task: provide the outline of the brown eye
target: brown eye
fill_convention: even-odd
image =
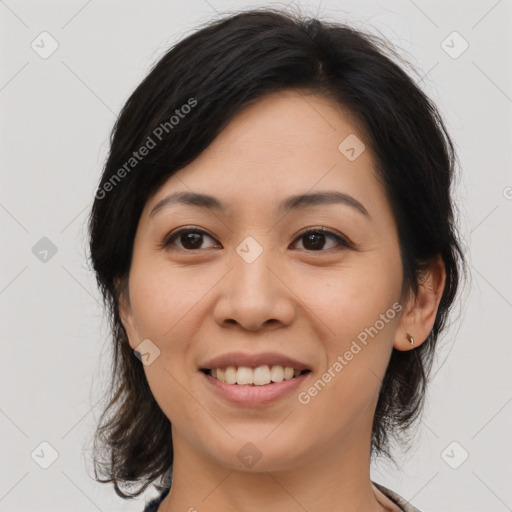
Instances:
[[[295,240],[303,241],[301,250],[305,250],[309,252],[320,252],[337,247],[342,248],[349,248],[350,244],[342,237],[338,234],[329,230],[322,228],[309,228],[308,230],[301,233]],[[160,246],[163,248],[168,248],[172,246],[183,251],[195,251],[207,248],[202,246],[207,238],[213,241],[213,238],[201,229],[188,227],[180,230],[167,236]]]
[[[205,237],[213,241],[213,238],[203,231],[198,229],[186,228],[187,229],[182,229],[166,238],[162,245],[165,248],[174,245],[179,249],[192,251],[204,248],[200,246],[204,243]]]
[[[337,234],[323,228],[315,228],[301,233],[297,239],[298,240],[303,240],[303,249],[309,251],[321,251],[325,249],[330,249],[334,247],[341,246],[345,248],[350,247],[346,240]],[[335,243],[327,247],[325,246],[330,244],[325,239],[332,239]]]

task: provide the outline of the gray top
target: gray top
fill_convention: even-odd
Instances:
[[[388,498],[401,509],[402,512],[422,512],[406,500],[393,491],[387,488],[382,485],[372,482],[375,487],[379,490]],[[160,504],[165,498],[169,493],[170,489],[169,488],[162,491],[161,495],[154,499],[146,505],[143,512],[157,512]]]

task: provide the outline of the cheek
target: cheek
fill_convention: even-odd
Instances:
[[[315,314],[320,321],[321,330],[327,338],[335,340],[340,348],[349,340],[357,337],[359,333],[372,326],[389,310],[399,297],[401,285],[401,276],[396,261],[391,265],[378,258],[372,256],[356,265],[343,268],[309,276],[305,275],[298,281],[301,290],[298,294]],[[388,316],[394,316],[394,309]]]
[[[317,327],[323,329],[323,341],[326,357],[325,367],[320,369],[316,379],[300,398],[300,403],[304,405],[312,429],[319,428],[324,430],[326,436],[339,434],[340,429],[351,428],[359,419],[365,418],[369,407],[376,404],[381,384],[388,364],[392,349],[394,332],[397,324],[400,305],[394,299],[393,294],[376,286],[368,287],[364,280],[360,280],[348,291],[348,282],[341,288],[330,287],[331,301]],[[325,417],[331,418],[329,427],[325,426]]]
[[[130,278],[130,295],[132,299],[132,305],[141,334],[145,337],[163,342],[170,339],[183,339],[183,328],[194,331],[194,320],[197,316],[197,309],[208,290],[208,286],[204,279],[198,279],[197,269],[191,268],[184,268],[171,271],[168,265],[156,262],[150,265],[133,265]]]
[[[150,339],[159,349],[159,355],[150,365],[144,366],[145,375],[154,398],[171,422],[183,429],[192,424],[198,412],[191,402],[192,389],[183,384],[189,382],[192,363],[191,355],[193,348],[190,341],[195,336],[201,325],[199,321],[204,305],[201,301],[207,291],[207,284],[204,279],[197,279],[197,269],[182,268],[171,271],[170,266],[159,262],[144,264],[142,259],[134,259],[130,275],[130,291],[131,301],[141,339]]]
[[[399,262],[369,255],[364,264],[340,270],[339,277],[317,281],[317,288],[312,288],[313,282],[309,283],[309,290],[313,290],[311,307],[321,321],[317,322],[317,330],[321,329],[327,356],[326,366],[316,389],[311,390],[312,396],[318,392],[313,408],[317,409],[318,417],[328,413],[330,407],[334,407],[338,412],[347,411],[356,416],[362,412],[376,397],[392,351],[394,333],[402,306],[397,302],[401,286],[401,274]],[[308,289],[306,282],[304,290]],[[323,285],[318,287],[320,281]]]

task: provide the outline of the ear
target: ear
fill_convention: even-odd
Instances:
[[[139,344],[139,335],[131,305],[129,295],[128,282],[122,282],[117,278],[115,282],[119,304],[119,312],[122,324],[127,334],[130,347],[135,350],[135,349]]]
[[[444,264],[441,257],[437,256],[428,269],[424,271],[419,283],[418,292],[410,295],[396,332],[393,347],[402,351],[413,349],[421,344],[426,340],[434,325],[438,308],[444,289],[446,278],[446,273]],[[410,344],[407,333],[413,337],[414,341],[414,345]]]

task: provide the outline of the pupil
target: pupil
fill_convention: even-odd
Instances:
[[[315,249],[322,248],[324,244],[319,241],[319,237],[323,237],[325,235],[318,233],[311,233],[307,235],[306,234],[306,239],[310,242],[312,243],[312,248]]]
[[[197,244],[198,240],[200,242],[202,235],[198,233],[186,233],[182,235],[182,244],[187,248],[187,244],[191,244],[193,249],[198,245],[200,246],[200,244],[201,243]]]

